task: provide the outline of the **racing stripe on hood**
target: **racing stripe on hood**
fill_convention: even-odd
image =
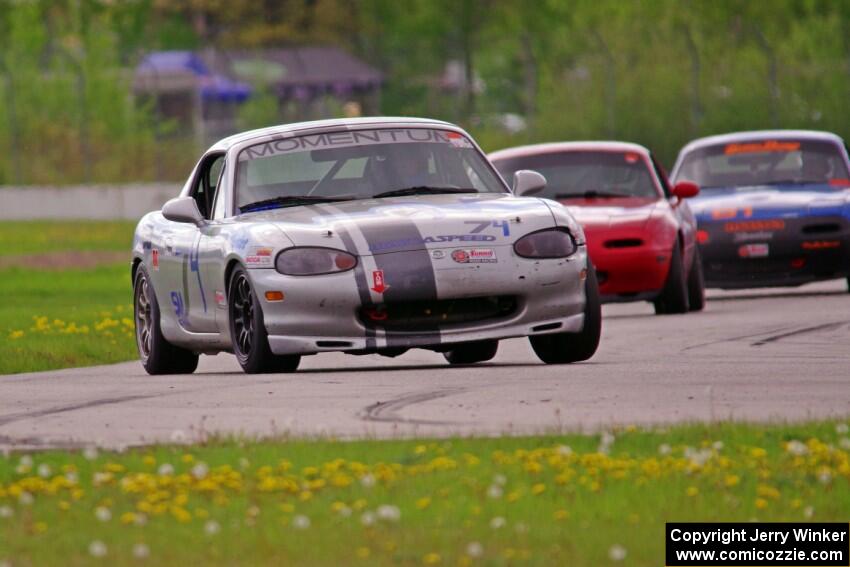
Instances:
[[[351,235],[346,228],[338,226],[334,229],[344,244],[346,251],[360,258],[354,270],[355,281],[362,306],[374,305],[372,299],[368,284],[361,252],[357,248]],[[366,349],[373,349],[377,347],[376,334],[376,329],[367,325],[365,333],[366,343]],[[332,207],[325,205],[308,205],[307,207],[314,210],[320,214],[324,214],[327,208],[338,215],[338,211]]]
[[[435,272],[430,252],[423,246],[419,249],[377,254],[373,256],[377,270],[381,273],[386,288],[383,292],[383,303],[390,303],[412,301],[433,301],[438,298]],[[370,223],[358,228],[368,243],[370,250],[380,249],[380,243],[390,241],[422,242],[423,236],[414,221],[407,219],[393,218],[392,221],[379,225]],[[439,326],[435,324],[421,327],[419,335],[413,337],[403,334],[387,333],[387,347],[413,347],[426,343],[437,344],[441,343]],[[374,273],[371,281],[376,282]]]
[[[349,237],[361,260],[358,264],[365,278],[369,300],[365,305],[406,301],[424,301],[437,299],[436,279],[430,253],[424,246],[418,249],[371,255],[371,250],[381,248],[380,244],[389,241],[411,241],[422,242],[422,235],[413,220],[389,216],[384,223],[359,223],[340,208],[332,205],[317,205],[318,208],[332,212],[344,221],[334,225],[340,235],[347,230]],[[420,333],[413,337],[403,334],[386,333],[386,345],[378,343],[378,347],[411,347],[423,344],[437,344],[441,343],[439,326],[423,326]],[[377,338],[382,339],[383,331],[377,328]],[[379,281],[384,283],[385,289],[379,290]]]

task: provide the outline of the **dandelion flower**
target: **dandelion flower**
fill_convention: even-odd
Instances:
[[[430,506],[431,502],[431,498],[429,497],[424,497],[419,499],[418,499],[415,504],[418,509],[424,509]]]
[[[169,476],[174,474],[174,467],[168,463],[164,463],[158,467],[157,471],[158,475],[163,476]]]
[[[610,547],[608,552],[609,558],[613,561],[621,561],[625,559],[627,555],[627,550],[622,545],[616,544]]]
[[[502,474],[496,474],[493,478],[493,483],[500,486],[504,486],[507,482],[507,478]]]
[[[305,529],[309,528],[311,524],[310,520],[307,516],[303,515],[295,515],[292,520],[292,526],[297,529]]]
[[[367,511],[361,515],[361,524],[365,526],[372,526],[375,522],[375,514],[371,512]]]
[[[423,563],[427,565],[435,565],[441,562],[441,555],[432,552],[427,554],[423,558]]]
[[[90,543],[88,550],[90,555],[97,558],[104,557],[107,553],[107,546],[102,541],[96,540]]]
[[[13,509],[9,506],[3,505],[5,506],[0,506],[0,518],[4,519],[11,518],[14,514],[14,513]]]
[[[515,526],[515,531],[520,534],[526,533],[530,530],[529,529],[528,525],[522,522],[518,522]]]
[[[664,444],[659,445],[658,450],[659,454],[663,456],[665,456],[669,455],[672,451],[672,449],[670,445],[666,443],[662,443]]]
[[[106,507],[100,506],[95,509],[95,515],[98,520],[102,522],[107,522],[111,520],[112,516],[111,511]]]
[[[87,446],[83,451],[83,455],[86,460],[92,461],[98,458],[98,451],[96,447],[92,446]]]
[[[37,473],[40,477],[44,478],[48,478],[51,474],[51,467],[45,463],[41,463],[37,469]]]
[[[499,529],[505,526],[506,522],[504,518],[500,516],[498,516],[491,519],[490,524],[491,529]]]
[[[546,491],[546,485],[542,483],[538,483],[534,485],[533,485],[531,490],[533,495],[539,495]]]
[[[850,438],[846,437],[844,437],[839,440],[839,447],[845,450],[850,450]]]
[[[192,475],[197,479],[202,479],[206,477],[209,471],[208,466],[203,462],[198,462],[192,469]]]
[[[378,518],[382,520],[391,522],[395,522],[399,521],[401,515],[400,511],[398,507],[393,505],[380,505],[377,510],[377,514]]]
[[[221,528],[219,523],[214,520],[210,520],[204,525],[204,530],[206,534],[211,536],[219,533]]]
[[[786,445],[786,451],[790,454],[796,456],[802,456],[808,454],[808,448],[803,442],[796,440],[791,440]]]
[[[34,498],[32,494],[28,492],[22,492],[19,496],[18,500],[21,505],[28,506],[33,504]]]
[[[832,473],[827,469],[822,469],[819,473],[817,478],[820,483],[825,485],[830,483],[832,479]]]
[[[559,445],[557,448],[557,453],[562,456],[569,456],[573,454],[573,452],[572,448],[566,445]]]
[[[840,423],[835,426],[835,431],[840,435],[844,435],[850,432],[850,425],[849,427],[847,423]]]
[[[149,550],[148,546],[142,543],[138,543],[133,546],[132,550],[132,554],[134,558],[139,559],[143,559],[147,558],[150,554],[150,550]]]
[[[483,548],[482,544],[476,541],[473,541],[468,544],[466,548],[466,553],[469,557],[476,558],[483,556]]]
[[[503,497],[503,490],[501,486],[494,484],[488,488],[487,492],[487,496],[492,499],[497,499]]]
[[[814,513],[814,509],[812,506],[808,506],[804,508],[803,512],[804,516],[806,519],[810,519],[813,517]]]
[[[368,547],[362,546],[363,547],[358,547],[355,553],[357,557],[361,559],[365,559],[369,557],[370,555],[370,550]]]
[[[360,480],[361,485],[366,488],[372,488],[375,484],[375,477],[370,474],[365,474]]]

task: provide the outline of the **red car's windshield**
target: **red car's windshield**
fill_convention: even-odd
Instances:
[[[494,165],[511,185],[515,171],[526,169],[538,171],[547,178],[547,188],[539,196],[554,199],[564,199],[594,197],[659,197],[659,192],[645,161],[639,154],[630,152],[588,151],[569,151],[508,158],[495,160]]]
[[[850,185],[844,158],[838,146],[831,142],[812,140],[779,140],[762,138],[726,144],[719,144],[696,149],[686,154],[676,175],[677,180],[687,180],[696,182],[703,189],[715,187],[737,187],[761,185],[816,184]]]

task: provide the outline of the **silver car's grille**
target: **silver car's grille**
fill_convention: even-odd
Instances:
[[[424,301],[395,302],[362,307],[359,314],[361,321],[368,327],[381,328],[390,331],[411,332],[420,331],[424,328],[471,324],[483,321],[510,317],[516,310],[518,302],[516,296],[487,296],[479,297]]]

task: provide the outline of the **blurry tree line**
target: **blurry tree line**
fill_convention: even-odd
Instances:
[[[182,139],[171,124],[156,122],[150,109],[132,97],[132,70],[145,52],[164,49],[243,48],[317,44],[338,44],[384,72],[387,80],[382,97],[383,114],[441,117],[468,127],[488,151],[516,143],[577,139],[624,139],[649,145],[669,165],[681,145],[696,136],[736,130],[777,127],[826,129],[850,137],[850,113],[845,111],[850,93],[850,2],[827,0],[402,0],[0,0],[0,184],[111,182],[182,179],[200,152],[189,135]],[[245,127],[275,120],[275,104],[262,96],[245,106]]]

